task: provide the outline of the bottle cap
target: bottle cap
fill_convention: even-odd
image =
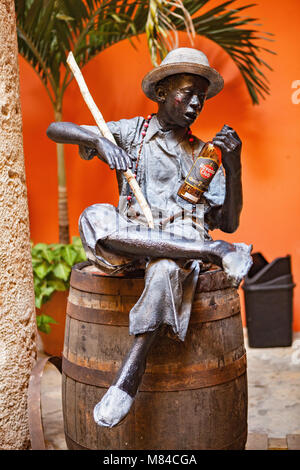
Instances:
[[[216,153],[219,163],[220,166],[222,162],[222,153],[221,149],[217,145],[212,142],[214,141],[208,141],[206,145],[212,146],[215,153]]]

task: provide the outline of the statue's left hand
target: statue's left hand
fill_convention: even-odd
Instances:
[[[241,151],[242,143],[236,131],[227,125],[224,125],[221,131],[217,133],[213,139],[213,143],[221,149],[222,155],[222,163],[225,170],[233,175],[240,172],[241,166]]]

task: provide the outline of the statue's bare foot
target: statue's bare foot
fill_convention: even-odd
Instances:
[[[128,393],[121,389],[116,386],[112,385],[105,394],[102,398],[100,402],[95,406],[94,411],[94,420],[98,425],[110,428],[120,423],[126,416],[129,412],[134,401],[134,399]]]
[[[250,254],[252,250],[252,245],[247,245],[243,243],[234,243],[236,250],[228,253],[224,256],[222,260],[223,268],[228,277],[231,281],[233,286],[238,287],[241,282],[248,272],[253,262]]]

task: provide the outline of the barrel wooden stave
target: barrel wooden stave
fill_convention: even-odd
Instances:
[[[244,343],[237,291],[229,287],[223,272],[217,271],[215,280],[213,273],[200,275],[189,328],[185,342],[177,341],[166,336],[160,336],[148,356],[147,367],[136,401],[128,417],[117,427],[110,429],[99,427],[93,422],[93,408],[109,387],[133,340],[128,334],[128,311],[123,307],[138,300],[143,285],[136,285],[133,280],[119,278],[117,284],[114,278],[115,297],[108,278],[104,278],[103,289],[98,275],[91,290],[98,291],[86,293],[78,289],[78,283],[71,284],[68,313],[65,334],[63,374],[63,401],[66,438],[69,448],[112,449],[243,449],[246,443],[247,427],[247,384]],[[100,311],[96,323],[83,321],[85,311],[77,307]],[[111,324],[114,320],[113,309],[116,308],[116,325]],[[213,321],[206,321],[211,310],[211,318],[218,318]],[[128,280],[134,292],[128,291]],[[127,288],[120,286],[123,281]],[[111,316],[107,318],[107,312],[111,312]],[[203,275],[210,278],[203,280]],[[224,318],[219,318],[223,311]],[[109,321],[106,325],[101,321]],[[198,292],[204,287],[204,292]],[[86,281],[84,289],[88,286]]]

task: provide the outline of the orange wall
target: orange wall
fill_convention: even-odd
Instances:
[[[299,25],[300,5],[298,0],[285,0],[270,11],[271,1],[260,0],[259,5],[253,8],[251,14],[261,20],[264,30],[276,33],[276,42],[270,46],[277,52],[276,56],[268,55],[267,59],[275,72],[269,72],[271,95],[258,106],[253,106],[238,71],[229,58],[218,46],[203,38],[198,38],[195,46],[205,51],[211,63],[225,78],[225,88],[219,96],[208,101],[192,131],[204,140],[210,139],[226,123],[235,128],[243,141],[243,171],[244,205],[240,226],[237,232],[231,235],[215,233],[215,237],[222,237],[229,241],[241,241],[254,244],[254,251],[261,251],[269,261],[277,257],[291,254],[295,282],[300,284],[299,203],[300,182],[300,161],[299,157],[300,139],[299,126],[300,106],[292,103],[292,82],[300,78],[300,43],[297,39]],[[27,63],[20,57],[21,96],[23,116],[25,157],[32,241],[56,242],[58,238],[57,219],[57,205],[56,152],[55,145],[45,135],[46,129],[54,117],[49,99],[38,78]],[[144,38],[137,42],[138,52],[125,42],[106,50],[84,68],[84,75],[91,92],[106,120],[116,120],[123,117],[128,118],[156,111],[156,106],[142,94],[140,82],[151,66]],[[81,211],[90,204],[98,202],[117,203],[117,186],[112,172],[99,159],[87,162],[80,159],[75,147],[69,145],[66,149],[66,164],[71,230],[72,235],[78,234],[77,223]],[[64,120],[78,123],[95,124],[74,81],[67,91],[64,106]],[[300,293],[296,287],[294,299],[294,330],[300,330]],[[182,36],[180,45],[189,45]],[[249,3],[243,0],[238,5]]]

